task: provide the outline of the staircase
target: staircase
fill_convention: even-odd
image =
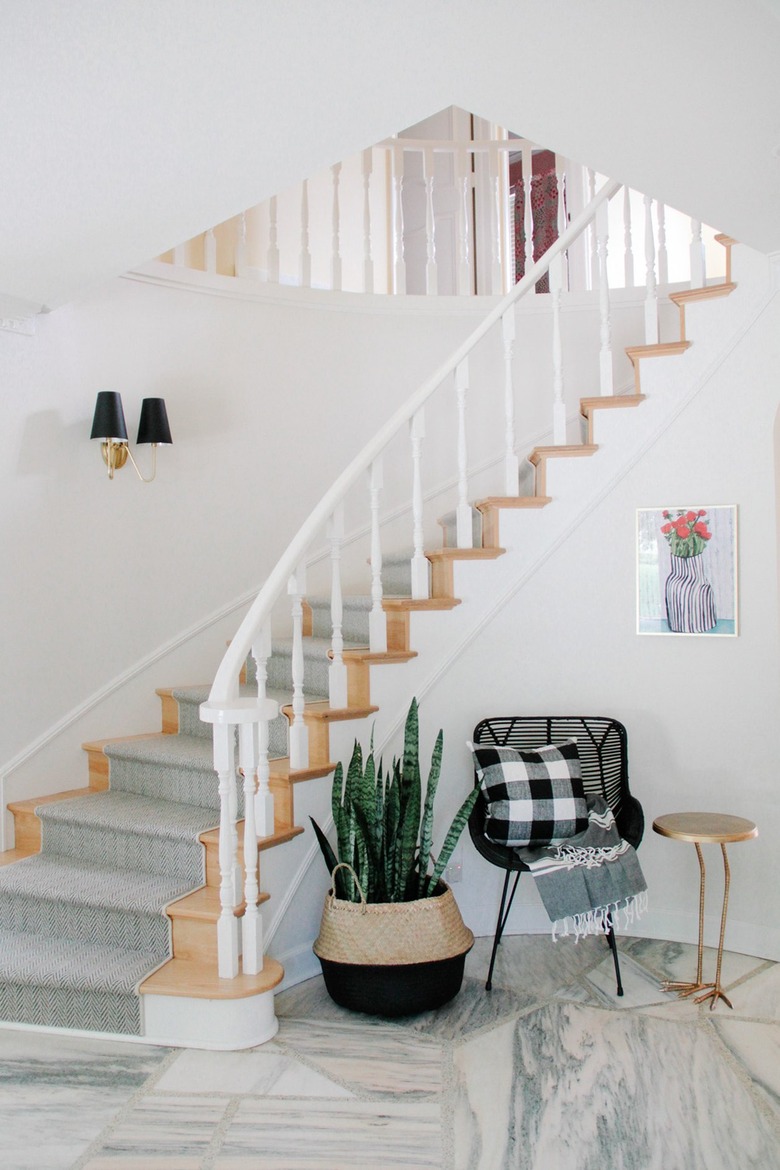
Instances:
[[[89,764],[89,787],[12,804],[16,847],[0,856],[0,1021],[142,1037],[159,1042],[234,1049],[259,1043],[274,1035],[273,990],[284,976],[280,964],[263,954],[260,907],[269,897],[259,889],[253,846],[256,841],[261,881],[270,849],[279,858],[304,831],[295,810],[297,786],[328,777],[334,767],[331,731],[343,727],[345,738],[363,734],[360,722],[378,713],[372,694],[380,690],[392,724],[441,658],[458,652],[507,592],[533,572],[534,565],[648,441],[640,416],[645,409],[657,428],[668,424],[678,406],[686,379],[653,378],[651,371],[695,345],[686,335],[686,308],[732,294],[730,237],[718,237],[730,256],[725,283],[671,294],[680,311],[680,339],[628,348],[635,373],[634,393],[582,399],[583,443],[538,446],[527,455],[534,488],[526,495],[491,495],[467,504],[460,481],[456,511],[442,520],[442,547],[425,551],[426,581],[419,574],[421,524],[415,502],[415,547],[402,555],[381,556],[376,498],[372,493],[371,595],[341,598],[338,570],[338,523],[330,527],[335,563],[331,597],[308,597],[301,572],[288,570],[303,558],[295,543],[269,587],[292,597],[293,637],[271,641],[252,611],[228,652],[213,686],[161,689],[161,732],[84,744]],[[602,469],[584,479],[577,469],[598,465],[601,432],[620,441],[605,444]],[[237,739],[243,784],[235,784],[234,746]],[[539,279],[540,261],[525,279],[531,285]],[[406,417],[416,419],[422,406],[413,402]],[[244,711],[257,736],[244,734]],[[451,368],[461,370],[463,358],[456,354]],[[243,933],[243,961],[239,960],[239,933]]]

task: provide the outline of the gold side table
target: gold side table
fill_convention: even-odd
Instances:
[[[699,924],[697,973],[694,982],[667,981],[663,986],[664,990],[676,990],[681,998],[703,991],[693,1001],[698,1004],[710,998],[710,1010],[714,1009],[718,999],[723,999],[729,1007],[733,1006],[721,988],[721,972],[730,883],[730,872],[726,844],[751,839],[758,835],[758,829],[752,821],[732,815],[694,812],[667,814],[653,821],[653,830],[661,835],[669,838],[694,843],[700,868]],[[722,852],[725,882],[715,979],[713,983],[702,982],[705,887],[705,867],[701,844],[720,844]]]

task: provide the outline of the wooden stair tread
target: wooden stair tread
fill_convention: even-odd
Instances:
[[[594,444],[581,444],[577,445],[560,445],[540,447],[536,447],[528,457],[530,462],[536,466],[545,458],[566,457],[580,457],[592,455],[598,451],[598,446]]]
[[[286,781],[293,784],[329,775],[336,767],[336,763],[327,763],[309,767],[304,769],[291,769],[289,757],[282,757],[269,760],[270,778]]]
[[[265,957],[263,971],[256,975],[247,975],[242,972],[234,979],[222,979],[218,976],[216,963],[212,961],[176,958],[170,960],[141,983],[139,990],[142,995],[162,995],[221,1000],[240,999],[270,991],[280,983],[284,974],[283,968],[276,960]]]
[[[452,597],[439,597],[424,599],[414,599],[410,597],[390,597],[382,599],[383,610],[391,612],[406,611],[449,610],[461,604],[460,599]]]
[[[687,341],[663,342],[655,344],[626,347],[625,351],[632,362],[645,357],[678,355],[684,353],[693,343]]]
[[[386,664],[406,662],[418,656],[416,651],[395,651],[373,652],[368,649],[353,648],[343,651],[343,659],[346,661],[363,662],[371,664]]]
[[[11,813],[34,813],[36,808],[43,805],[84,796],[95,795],[97,790],[91,787],[86,787],[73,790],[69,790],[41,797],[32,798],[9,802],[6,807]]]
[[[304,710],[304,719],[313,719],[325,722],[332,722],[366,718],[380,709],[376,706],[370,705],[356,707],[336,708],[331,707],[327,699],[322,701],[306,702]],[[293,715],[293,709],[291,705],[285,705],[282,709],[284,714],[292,721]]]
[[[645,400],[646,396],[642,394],[635,394],[631,395],[597,396],[580,399],[580,406],[581,412],[586,418],[590,410],[606,408],[628,408],[635,407]]]
[[[37,851],[22,849],[24,848],[13,848],[0,852],[0,868],[24,859],[30,856],[34,856]]]
[[[207,921],[216,923],[221,913],[220,890],[218,886],[204,886],[178,899],[167,906],[166,911],[169,917],[186,918]],[[270,894],[261,892],[258,897],[258,906],[269,899]],[[237,916],[244,913],[244,904],[242,900],[241,905],[235,908],[234,912]]]
[[[530,508],[541,508],[552,502],[552,497],[546,496],[519,496],[515,497],[488,497],[475,503],[477,510],[483,511],[495,508],[517,509]]]
[[[715,241],[725,247],[729,247],[737,245],[739,241],[736,239],[724,233],[719,233],[714,236]]]
[[[734,282],[724,282],[697,289],[689,289],[669,294],[669,299],[679,306],[694,302],[712,299],[729,295],[738,285]]]
[[[303,833],[304,829],[298,825],[282,830],[276,830],[272,833],[258,838],[258,850],[262,851],[280,844],[286,843]],[[216,827],[199,834],[199,840],[205,845],[219,846],[219,828]],[[236,821],[239,840],[239,852],[241,852],[243,841],[243,820]]]
[[[452,561],[483,560],[495,559],[506,552],[505,548],[481,547],[471,548],[445,548],[425,553],[426,558],[431,561]]]

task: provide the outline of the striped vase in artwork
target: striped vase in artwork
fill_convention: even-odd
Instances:
[[[671,571],[665,583],[665,595],[667,619],[670,631],[681,633],[706,633],[717,625],[713,590],[704,573],[702,554],[689,557],[671,556]]]

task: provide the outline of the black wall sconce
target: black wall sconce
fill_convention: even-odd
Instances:
[[[152,444],[152,474],[148,478],[143,476],[130,450],[124,412],[120,393],[112,391],[98,392],[90,439],[101,439],[101,450],[109,478],[113,479],[115,470],[121,469],[129,458],[139,477],[144,482],[152,482],[156,473],[156,447],[162,444],[171,445],[172,441],[165,403],[163,398],[143,398],[136,445]]]

